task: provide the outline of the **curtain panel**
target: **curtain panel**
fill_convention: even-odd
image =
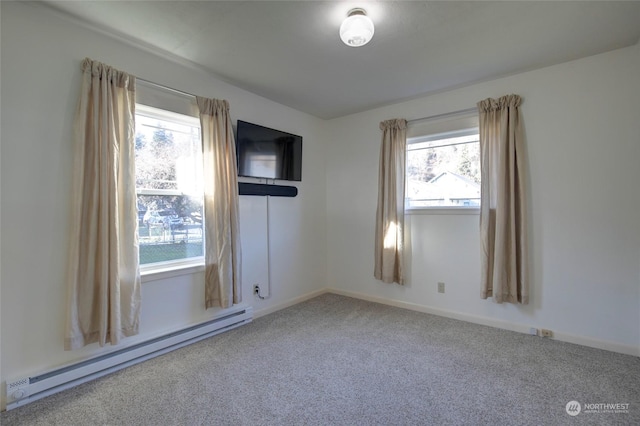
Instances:
[[[202,133],[204,176],[205,255],[205,298],[206,308],[217,307],[227,308],[241,301],[241,250],[239,220],[239,202],[235,142],[229,111],[228,101],[197,97]]]
[[[65,338],[65,350],[71,350],[96,342],[101,346],[107,343],[115,345],[124,337],[138,334],[140,307],[140,279],[138,254],[137,207],[135,187],[134,143],[135,139],[135,77],[96,61],[85,59],[82,64],[82,84],[75,121],[75,152],[71,218],[68,303]]]
[[[528,267],[525,196],[526,182],[524,135],[519,113],[521,98],[516,95],[509,95],[496,99],[488,99],[478,102],[480,141],[481,169],[481,210],[480,221],[482,274],[481,281],[481,297],[485,299],[491,297],[498,303],[506,302],[527,304],[529,296]]]
[[[404,221],[405,187],[406,137],[407,122],[403,119],[394,119],[381,122],[382,137],[379,166],[378,199],[376,215],[375,242],[375,258],[374,277],[382,282],[404,284],[404,273],[403,269],[404,253]]]

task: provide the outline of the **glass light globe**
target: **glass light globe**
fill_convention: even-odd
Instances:
[[[374,32],[374,25],[370,18],[365,15],[363,11],[352,12],[342,23],[340,29],[340,37],[345,44],[352,47],[357,47],[365,45],[372,39]]]

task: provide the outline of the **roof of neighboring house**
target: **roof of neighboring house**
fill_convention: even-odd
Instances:
[[[477,186],[479,190],[480,186],[480,185],[474,181],[465,176],[453,172],[447,171],[446,171],[437,175],[429,181],[427,182],[430,183],[435,183],[443,177],[448,175],[460,180],[469,185]]]
[[[431,200],[453,198],[476,198],[480,196],[480,185],[467,177],[453,172],[446,171],[437,175],[428,182],[416,180],[409,180],[407,183],[407,196],[412,199]]]

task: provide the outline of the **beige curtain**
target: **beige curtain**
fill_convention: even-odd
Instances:
[[[74,187],[72,196],[67,327],[65,335],[65,350],[71,350],[96,342],[102,346],[108,343],[115,345],[124,337],[138,334],[140,306],[140,283],[137,229],[137,208],[135,188],[134,144],[135,132],[134,112],[135,106],[135,78],[99,62],[85,59],[82,64],[82,84],[75,125]]]
[[[480,221],[482,256],[482,266],[481,297],[485,299],[492,296],[496,303],[528,303],[527,248],[525,196],[525,161],[524,136],[519,114],[520,97],[516,95],[509,95],[496,99],[487,99],[478,103],[479,117],[481,161],[481,212]]]
[[[404,284],[403,262],[404,240],[405,169],[406,153],[406,132],[407,122],[403,119],[393,119],[379,123],[383,134],[380,153],[378,191],[378,202],[376,216],[375,245],[375,267],[374,274],[375,278],[386,283],[393,283]]]
[[[239,221],[239,203],[235,143],[229,111],[229,103],[225,100],[217,100],[197,97],[202,130],[204,178],[205,242],[205,296],[206,308],[219,306],[225,308],[241,301],[241,255]]]

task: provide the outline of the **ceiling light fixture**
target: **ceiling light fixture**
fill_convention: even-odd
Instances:
[[[340,26],[340,36],[343,42],[348,46],[353,47],[357,47],[365,45],[372,39],[374,32],[374,26],[372,20],[366,15],[366,11],[361,8],[354,8],[349,11],[346,18]]]

